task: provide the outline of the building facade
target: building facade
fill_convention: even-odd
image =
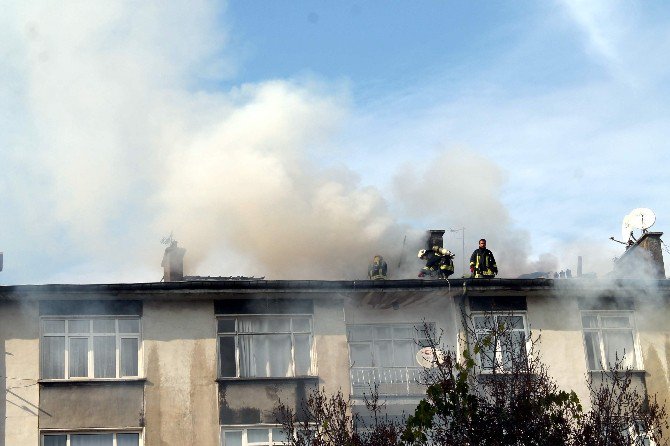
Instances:
[[[587,375],[603,369],[616,357],[622,358],[648,392],[668,401],[668,371],[670,363],[670,281],[513,279],[430,281],[413,280],[349,281],[186,280],[174,282],[92,285],[0,286],[0,384],[6,388],[5,402],[0,405],[0,446],[25,446],[254,445],[281,444],[283,436],[273,412],[279,401],[300,410],[301,401],[312,389],[341,390],[352,398],[355,412],[363,407],[363,395],[376,383],[390,413],[411,412],[424,391],[417,381],[423,369],[416,361],[416,352],[424,343],[422,327],[441,335],[441,344],[458,351],[465,339],[464,316],[475,321],[484,313],[507,319],[522,344],[530,331],[541,334],[540,354],[561,387],[575,390],[582,401],[588,401]],[[479,358],[483,369],[495,366],[492,357]]]

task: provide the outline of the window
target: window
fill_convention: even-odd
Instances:
[[[102,317],[98,318],[48,318],[41,319],[41,379],[69,379],[138,377],[140,368],[140,321],[137,317],[121,318]]]
[[[351,371],[352,393],[359,394],[369,391],[373,384],[377,384],[379,393],[384,395],[395,394],[407,394],[422,393],[426,389],[419,389],[418,382],[423,370],[416,362],[416,354],[420,348],[428,345],[427,337],[422,324],[373,324],[369,325],[351,325],[347,327]],[[429,330],[434,331],[433,324],[429,324]]]
[[[120,432],[116,433],[110,432],[103,432],[101,433],[70,433],[44,434],[42,437],[42,446],[140,446],[140,434],[131,432]]]
[[[253,428],[236,429],[226,428],[222,429],[222,446],[268,446],[283,445],[287,444],[287,438],[285,432],[280,427],[255,427]]]
[[[617,362],[621,367],[631,369],[641,369],[635,350],[633,312],[625,312],[605,311],[603,312],[582,312],[582,322],[587,360],[589,370],[596,371],[609,369]]]
[[[289,377],[315,375],[312,357],[312,349],[313,341],[311,316],[294,315],[290,316],[246,316],[222,317],[218,319],[219,373],[221,377]]]
[[[477,341],[480,348],[479,355],[479,364],[483,372],[512,370],[517,361],[521,360],[525,361],[526,356],[529,349],[529,338],[526,328],[525,315],[505,313],[499,314],[473,315]]]

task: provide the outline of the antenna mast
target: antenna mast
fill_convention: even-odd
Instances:
[[[457,229],[450,228],[450,233],[461,232],[462,234],[462,274],[465,275],[465,227],[460,227],[462,228],[455,228]]]

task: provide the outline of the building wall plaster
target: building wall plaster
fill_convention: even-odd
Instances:
[[[0,305],[0,387],[5,389],[5,399],[0,405],[0,446],[39,445],[38,419],[41,409],[39,405],[39,352],[38,307],[36,302],[2,301]]]
[[[143,316],[144,357],[147,380],[145,395],[146,415],[145,446],[189,445],[208,446],[218,446],[219,433],[216,379],[216,326],[213,301],[184,301],[170,302],[148,301],[144,303]]]

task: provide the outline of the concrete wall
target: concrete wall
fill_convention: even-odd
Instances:
[[[39,378],[39,352],[38,307],[35,302],[1,301],[0,306],[0,388],[5,389],[5,399],[0,404],[0,446],[39,445],[38,416],[41,412],[39,405],[39,388],[37,382]]]
[[[554,378],[560,388],[567,391],[574,390],[584,405],[588,407],[589,395],[586,378],[587,374],[587,361],[584,347],[580,311],[575,296],[547,294],[532,294],[527,299],[527,320],[533,336],[541,336],[536,353],[540,355],[543,362],[548,366],[550,376]]]
[[[143,308],[144,357],[147,380],[145,393],[146,403],[146,415],[145,446],[184,445],[218,446],[219,432],[216,379],[217,373],[216,323],[212,301],[146,301]]]
[[[230,425],[267,423],[272,424],[277,422],[276,410],[280,403],[290,407],[299,417],[304,403],[310,392],[317,390],[318,378],[288,378],[286,379],[227,380],[219,382],[220,421],[221,425]]]
[[[330,300],[315,300],[314,305],[314,314],[313,319],[315,350],[319,380],[319,387],[332,394],[341,390],[345,395],[349,393],[350,384],[348,350],[346,335],[346,328],[343,309],[343,299],[334,297]]]
[[[144,422],[144,381],[128,382],[120,382],[52,383],[40,385],[40,405],[39,428],[44,429],[69,429],[142,427]]]

